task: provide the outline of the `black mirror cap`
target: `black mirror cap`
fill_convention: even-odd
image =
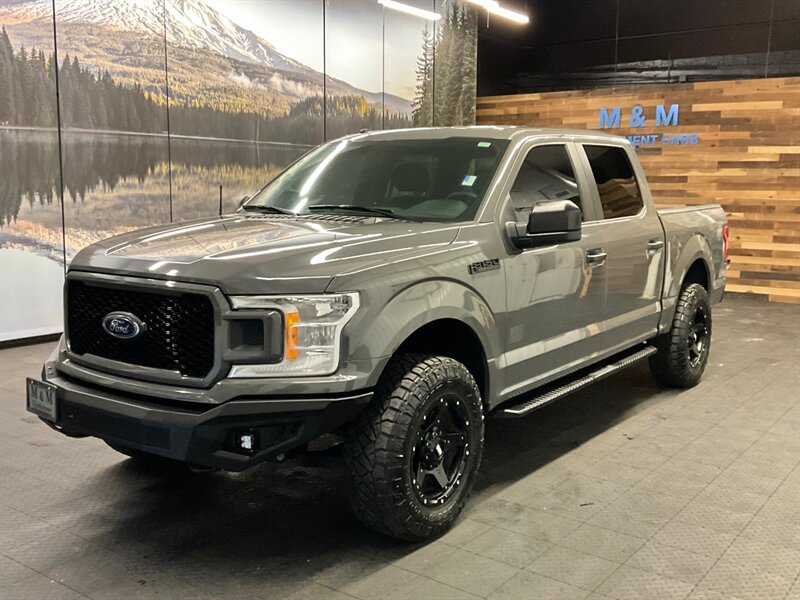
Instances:
[[[515,246],[522,249],[532,247],[577,241],[581,239],[582,216],[580,208],[573,202],[567,200],[542,202],[534,206],[529,215],[527,226],[513,221],[506,224],[506,230],[510,239]]]
[[[540,202],[534,206],[529,214],[527,229],[527,233],[531,235],[580,230],[582,218],[581,210],[574,202],[567,200]]]

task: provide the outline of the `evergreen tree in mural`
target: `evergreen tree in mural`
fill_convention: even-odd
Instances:
[[[52,66],[52,57],[46,58],[43,51],[34,49],[29,51],[23,47],[15,53],[4,27],[0,32],[0,97],[0,123],[11,123],[23,125],[34,125],[53,126],[55,122],[55,75]]]
[[[90,69],[81,65],[77,58],[67,56],[58,68],[63,126],[68,128],[107,129],[141,132],[157,132],[163,130],[165,118],[163,105],[144,91],[140,85],[126,87],[116,83],[107,72],[98,78]],[[41,50],[21,48],[15,53],[4,28],[0,32],[0,92],[0,123],[31,127],[54,127],[56,123],[54,58],[52,54],[48,56]]]
[[[63,127],[91,130],[111,130],[141,133],[166,133],[166,105],[163,96],[149,93],[138,82],[129,87],[119,83],[106,71],[99,75],[79,61],[77,57],[66,55],[58,69]],[[234,107],[188,104],[175,100],[170,104],[171,132],[178,135],[315,144],[321,140],[323,104],[321,96],[312,96],[290,107],[287,114],[276,116],[238,110]],[[15,53],[4,28],[0,33],[0,80],[10,84],[0,86],[0,123],[31,127],[52,127],[56,126],[55,107],[55,73],[53,56],[46,57],[43,51],[20,49]],[[372,130],[381,129],[383,124],[388,128],[409,127],[411,119],[399,113],[382,114],[381,108],[358,95],[329,96],[327,100],[328,137],[338,137],[365,127]]]
[[[415,97],[412,101],[412,117],[414,125],[421,126],[430,126],[433,122],[433,76],[434,54],[434,37],[427,28],[423,32],[423,44],[421,54],[417,61]]]
[[[13,91],[13,84],[16,79],[12,76],[14,67],[13,50],[5,28],[0,31],[0,123],[10,121],[16,110]]]
[[[441,126],[474,124],[475,89],[477,72],[477,26],[474,14],[468,7],[453,0],[444,0],[442,8],[443,16],[434,39],[427,30],[423,34],[423,47],[417,66],[417,81],[412,116],[415,125],[424,126],[434,125]]]

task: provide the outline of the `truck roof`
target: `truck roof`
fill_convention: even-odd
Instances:
[[[568,136],[582,138],[604,138],[611,140],[627,142],[626,137],[590,130],[563,128],[543,128],[497,125],[480,125],[474,126],[440,127],[428,127],[375,131],[369,131],[349,136],[351,138],[364,136],[375,139],[442,139],[452,137],[476,137],[496,139],[516,140],[538,135],[549,136]]]

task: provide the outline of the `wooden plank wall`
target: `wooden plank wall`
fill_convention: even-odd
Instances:
[[[639,87],[485,97],[477,98],[477,124],[501,124],[588,129],[599,129],[599,109],[621,107],[621,127],[605,131],[622,135],[698,133],[698,145],[671,145],[641,146],[638,150],[657,205],[663,207],[717,203],[723,206],[729,218],[731,266],[727,290],[762,295],[772,301],[800,303],[800,78],[794,77],[644,86]],[[675,127],[654,127],[655,105],[680,105],[679,125]],[[636,104],[643,106],[647,121],[642,128],[630,128],[628,118]]]

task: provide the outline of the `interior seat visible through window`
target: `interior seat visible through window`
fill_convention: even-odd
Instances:
[[[511,189],[511,199],[519,221],[527,219],[527,213],[538,203],[551,200],[570,200],[581,208],[581,201],[577,182],[566,147],[562,144],[537,146],[529,151]]]
[[[430,183],[430,178],[427,170],[422,164],[416,163],[404,163],[398,165],[393,171],[390,184],[391,188],[389,196],[390,199],[402,198],[406,200],[417,201],[424,200],[428,194]]]

